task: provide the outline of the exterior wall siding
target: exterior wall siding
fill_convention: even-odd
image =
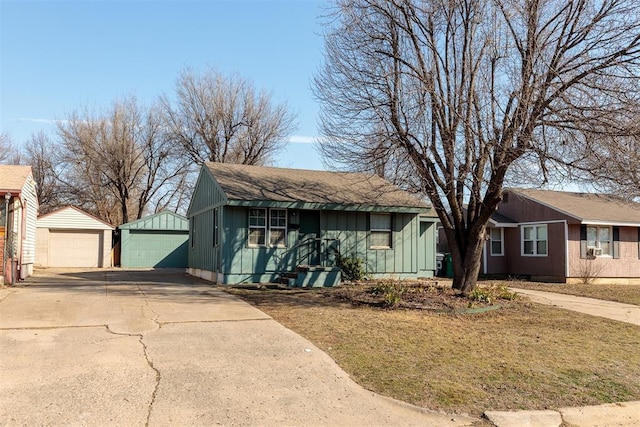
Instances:
[[[519,223],[526,222],[544,222],[558,220],[567,220],[568,223],[580,223],[577,219],[557,211],[553,209],[524,197],[518,195],[513,193],[508,193],[508,202],[502,201],[498,207],[497,212]]]
[[[37,243],[35,260],[35,264],[43,267],[47,267],[51,266],[51,251],[56,249],[51,247],[51,232],[55,233],[55,230],[94,233],[100,232],[100,250],[96,257],[96,262],[98,267],[111,267],[113,263],[111,251],[112,247],[112,235],[113,227],[95,218],[89,214],[81,211],[73,207],[66,207],[37,219]]]
[[[86,213],[82,212],[71,207],[67,207],[53,213],[44,216],[38,219],[37,226],[40,228],[71,229],[82,229],[103,230],[107,229],[112,230],[112,227]]]
[[[640,275],[640,265],[638,237],[638,227],[619,227],[619,241],[620,257],[615,259],[610,256],[603,256],[592,259],[580,259],[580,226],[569,226],[570,277],[577,278],[585,277],[586,274],[590,274],[594,277],[609,278],[638,278]]]
[[[139,268],[151,267],[160,268],[184,268],[188,266],[187,258],[188,254],[189,224],[187,218],[171,212],[165,211],[120,226],[121,234],[121,266],[126,268],[130,267]]]
[[[189,221],[188,267],[193,271],[197,270],[213,272],[220,272],[220,262],[221,256],[220,249],[225,240],[223,235],[220,231],[226,214],[225,195],[214,181],[207,168],[202,168],[198,178],[187,216]],[[218,245],[214,247],[214,231],[218,228]],[[215,213],[217,208],[217,225],[214,219]]]
[[[419,217],[414,214],[393,214],[392,247],[388,249],[373,249],[369,248],[368,214],[363,212],[320,211],[320,239],[338,239],[340,252],[344,255],[362,258],[367,272],[373,276],[414,277],[418,274],[431,277],[435,271],[435,224],[429,223],[421,237]],[[298,240],[299,234],[297,229],[289,224],[286,248],[248,247],[248,208],[226,206],[224,212],[223,238],[225,242],[221,272],[225,277],[225,283],[267,281],[276,279],[282,272],[295,270],[299,255]],[[423,257],[423,270],[419,271],[419,257]]]
[[[565,252],[566,254],[564,223],[547,223],[547,250],[548,252],[546,256],[523,256],[521,245],[521,227],[513,228],[505,228],[504,233],[505,246],[504,250],[503,271],[495,270],[489,270],[488,273],[506,273],[514,275],[531,276],[532,279],[563,281],[566,277]],[[496,264],[489,264],[495,268]],[[501,257],[489,257],[487,258],[499,258]],[[538,224],[544,224],[543,221]]]
[[[486,241],[484,247],[485,254],[483,256],[485,257],[487,265],[486,266],[486,274],[507,274],[509,273],[507,265],[507,250],[505,244],[506,239],[509,228],[503,228],[503,255],[491,255],[491,241],[489,240]],[[489,233],[489,230],[486,232]]]

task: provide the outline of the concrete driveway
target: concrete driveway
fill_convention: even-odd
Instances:
[[[472,419],[432,412],[376,395],[359,387],[322,351],[255,308],[205,282],[190,277],[179,271],[157,271],[89,270],[83,271],[43,270],[18,287],[0,289],[0,425],[151,425],[306,425],[428,425],[432,426],[471,425]]]

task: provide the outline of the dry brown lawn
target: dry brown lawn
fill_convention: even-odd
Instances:
[[[500,302],[502,309],[473,314],[464,314],[412,308],[389,309],[369,304],[355,305],[345,300],[344,295],[362,294],[344,287],[333,289],[227,289],[272,316],[277,321],[307,338],[327,353],[360,384],[370,390],[427,408],[478,416],[486,410],[540,409],[587,405],[640,399],[640,327],[530,303],[523,299]]]

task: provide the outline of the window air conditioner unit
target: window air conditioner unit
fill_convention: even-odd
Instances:
[[[602,250],[601,248],[593,247],[588,247],[587,252],[587,256],[593,256],[593,257],[602,255]]]

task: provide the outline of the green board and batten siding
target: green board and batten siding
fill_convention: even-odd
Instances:
[[[224,241],[224,234],[220,232],[224,217],[222,208],[227,202],[225,195],[207,168],[202,168],[198,178],[190,204],[188,215],[190,229],[188,255],[188,268],[202,270],[212,272],[220,272],[221,254],[221,247]],[[217,281],[212,276],[207,279]]]
[[[188,220],[183,216],[170,212],[161,212],[120,226],[121,236],[121,267],[126,268],[187,268],[189,228]]]
[[[319,239],[338,239],[341,254],[362,258],[371,276],[388,276],[400,278],[421,276],[430,277],[435,273],[435,218],[430,208],[412,206],[386,207],[371,205],[341,204],[275,200],[230,200],[217,182],[209,168],[205,166],[200,173],[188,213],[190,223],[189,270],[192,274],[221,283],[252,283],[273,281],[285,270],[293,271],[299,262],[301,248],[295,247],[299,243],[300,225],[293,218],[300,220],[302,216],[319,218]],[[286,247],[249,247],[248,242],[249,208],[258,207],[287,209],[287,230]],[[392,248],[382,249],[371,249],[369,225],[371,212],[386,212],[392,214]],[[254,184],[248,180],[247,185]]]

